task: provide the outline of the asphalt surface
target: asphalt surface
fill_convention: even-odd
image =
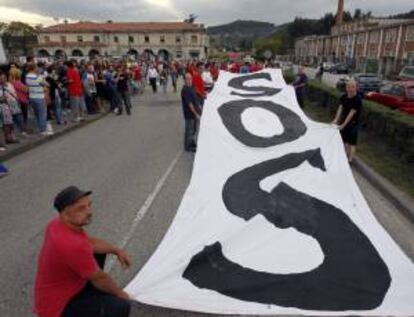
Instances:
[[[31,310],[33,294],[32,290],[38,252],[42,243],[45,224],[55,213],[52,206],[53,197],[63,187],[72,184],[94,191],[93,197],[94,221],[88,230],[90,234],[103,238],[117,245],[123,245],[133,258],[133,265],[128,271],[122,271],[117,263],[107,263],[111,274],[123,287],[135,275],[154,251],[171,223],[191,175],[193,155],[182,151],[183,133],[183,124],[178,94],[154,95],[148,90],[144,95],[134,98],[133,116],[107,116],[78,130],[42,145],[6,162],[11,171],[9,176],[0,180],[0,239],[1,243],[0,272],[0,316],[15,317],[32,316]],[[406,253],[414,260],[414,226],[391,205],[361,176],[355,175],[362,191],[378,219]],[[130,317],[145,316],[205,316],[200,314],[153,307],[135,303]]]

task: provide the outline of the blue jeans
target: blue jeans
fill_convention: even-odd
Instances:
[[[77,119],[78,118],[83,117],[83,115],[86,111],[84,96],[70,96],[70,104],[72,111],[73,115],[73,119]]]
[[[46,130],[47,113],[46,104],[44,99],[30,99],[30,103],[34,111],[37,127],[40,133],[41,132],[45,132]]]
[[[62,101],[58,93],[56,93],[54,102],[53,103],[53,109],[55,116],[55,117],[57,124],[61,124],[62,122]]]
[[[188,151],[192,148],[196,147],[196,142],[197,124],[197,120],[195,119],[185,119],[185,125],[184,144],[184,148],[187,152]]]
[[[25,132],[25,128],[23,114],[21,113],[17,114],[13,114],[13,121],[15,125],[16,126],[17,126],[20,131],[21,132]]]
[[[113,295],[98,290],[92,283],[88,282],[81,291],[72,298],[67,305],[61,315],[64,317],[79,317],[83,316],[92,317],[127,317],[130,315],[131,305],[130,301],[118,298]],[[94,257],[99,267],[103,270],[106,259],[106,254],[95,254]]]

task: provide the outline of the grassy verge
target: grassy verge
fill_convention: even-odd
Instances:
[[[412,197],[414,197],[414,164],[410,164],[403,160],[386,145],[380,140],[373,138],[368,134],[361,131],[359,139],[359,144],[357,148],[357,156],[377,172],[391,182],[397,187]],[[304,109],[308,116],[314,120],[322,122],[328,122],[332,121],[332,115],[328,110],[313,102],[307,101]]]

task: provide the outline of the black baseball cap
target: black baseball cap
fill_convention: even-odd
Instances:
[[[58,193],[54,200],[54,207],[58,210],[56,211],[60,212],[65,208],[75,203],[80,199],[93,193],[91,192],[93,191],[83,191],[78,188],[79,187],[73,186],[69,186]]]

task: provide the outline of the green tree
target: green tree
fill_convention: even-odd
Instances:
[[[6,25],[8,24],[4,22],[0,22],[0,34],[2,34],[6,29],[8,25]]]
[[[358,20],[362,18],[362,13],[361,9],[357,8],[358,9],[355,9],[353,17],[354,20]]]
[[[239,47],[241,51],[250,51],[252,48],[253,44],[251,39],[249,38],[242,38],[239,43]]]
[[[13,21],[8,24],[4,31],[4,34],[8,35],[23,36],[32,35],[36,35],[37,33],[36,29],[31,26],[28,24],[21,22],[17,21]]]
[[[367,12],[362,15],[362,17],[365,19],[367,19],[372,17],[372,12],[370,11]]]
[[[343,22],[349,22],[353,21],[353,19],[352,14],[348,11],[344,11],[343,20]]]
[[[256,56],[263,59],[264,57],[263,55],[265,51],[269,50],[271,51],[273,55],[282,53],[281,52],[283,47],[281,40],[279,36],[272,36],[274,37],[264,38],[260,38],[254,41],[253,47],[255,48],[256,52]]]

